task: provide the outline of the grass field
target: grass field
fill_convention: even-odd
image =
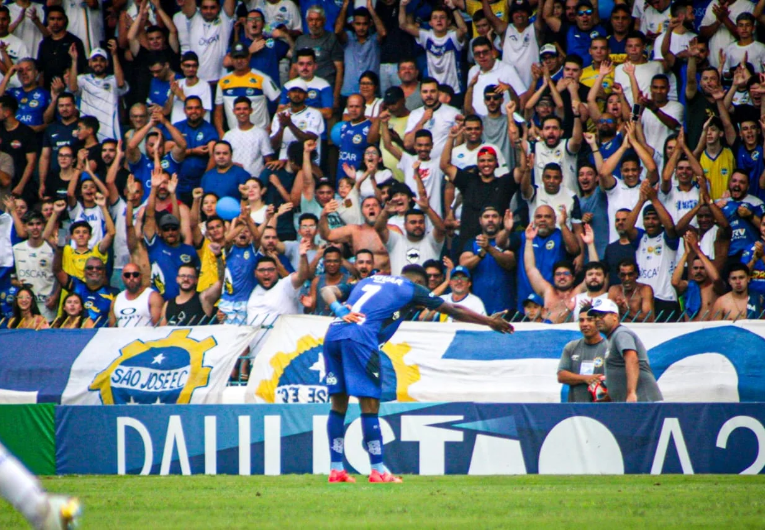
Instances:
[[[693,527],[726,528],[765,528],[765,476],[643,476],[571,477],[532,476],[512,477],[432,477],[406,476],[403,484],[372,485],[365,482],[329,485],[322,476],[292,476],[272,477],[204,476],[184,477],[44,477],[43,484],[50,491],[79,495],[86,507],[82,529],[202,529],[341,527],[496,528],[501,527],[570,528],[684,528]],[[4,502],[0,506],[0,529],[24,528],[23,520]]]

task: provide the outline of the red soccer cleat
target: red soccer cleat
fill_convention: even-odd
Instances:
[[[392,474],[387,470],[386,473],[382,474],[377,471],[373,469],[369,477],[369,483],[402,483],[403,481],[401,477],[397,477]]]
[[[355,483],[356,479],[348,474],[346,470],[331,470],[329,476],[328,483],[338,483],[342,482],[351,483]]]

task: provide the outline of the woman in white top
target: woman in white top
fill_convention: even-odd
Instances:
[[[378,186],[387,180],[393,178],[393,173],[383,165],[381,152],[376,145],[370,145],[365,150],[361,167],[356,170],[355,179],[359,186],[360,197],[365,198],[371,196],[376,196],[382,203],[382,195]]]
[[[266,217],[267,205],[264,200],[264,196],[265,188],[259,179],[252,177],[246,181],[246,183],[240,186],[240,191],[242,195],[247,197],[251,218],[256,225],[260,225],[266,221]]]
[[[200,231],[204,235],[206,232],[206,219],[216,214],[216,207],[219,197],[213,192],[204,193],[201,188],[197,188],[202,194],[201,199],[197,199],[195,195],[191,211],[194,212],[198,212],[197,218],[202,220],[199,224]],[[197,201],[201,201],[198,204]]]
[[[383,99],[378,97],[379,85],[379,76],[374,72],[370,71],[366,71],[359,77],[359,92],[365,101],[365,117],[369,119],[378,117],[382,110]],[[343,121],[350,121],[347,108],[343,112]]]

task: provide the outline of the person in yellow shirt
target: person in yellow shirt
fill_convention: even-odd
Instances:
[[[579,82],[583,85],[591,88],[597,79],[599,75],[600,66],[603,61],[609,61],[610,50],[608,44],[608,38],[604,36],[593,37],[590,45],[589,52],[592,58],[592,64],[583,69]],[[600,100],[605,100],[610,93],[614,82],[613,70],[602,80],[602,90],[598,98]]]
[[[218,275],[217,258],[210,248],[210,241],[224,246],[226,229],[224,220],[216,215],[209,216],[205,224],[206,230],[204,235],[200,227],[201,205],[204,194],[203,188],[197,188],[192,191],[193,202],[190,211],[190,221],[194,246],[197,250],[201,265],[197,288],[197,292],[203,292],[218,281]]]
[[[719,117],[714,116],[706,121],[694,154],[699,161],[710,187],[709,193],[712,200],[718,200],[728,188],[728,182],[735,166],[735,158],[731,149],[722,145],[722,140],[725,135],[723,123]]]

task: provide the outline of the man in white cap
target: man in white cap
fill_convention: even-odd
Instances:
[[[70,47],[69,54],[72,58],[68,83],[71,92],[81,97],[79,108],[81,115],[95,116],[100,124],[98,132],[98,141],[102,143],[106,139],[121,139],[118,110],[119,98],[128,92],[129,87],[126,81],[118,58],[116,41],[112,39],[107,43],[113,59],[114,75],[108,75],[107,70],[109,62],[109,56],[103,48],[94,48],[90,53],[88,63],[91,73],[78,75],[77,65],[78,59],[78,51],[74,44]]]
[[[598,329],[605,334],[609,342],[608,351],[606,355],[606,384],[610,400],[617,402],[641,402],[663,401],[663,397],[650,367],[646,348],[635,332],[620,323],[618,306],[612,300],[605,298],[596,298],[587,313],[595,317]]]

